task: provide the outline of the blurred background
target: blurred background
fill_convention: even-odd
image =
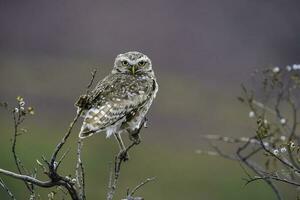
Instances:
[[[248,117],[248,110],[235,99],[240,93],[240,84],[249,80],[251,72],[255,69],[270,65],[281,66],[300,62],[300,1],[264,0],[200,0],[196,1],[162,0],[145,1],[141,0],[117,0],[113,1],[93,0],[56,0],[52,1],[40,0],[19,1],[15,0],[0,0],[0,101],[5,101],[14,106],[16,96],[20,95],[25,98],[26,104],[35,107],[36,114],[28,119],[23,126],[29,130],[28,134],[18,137],[19,142],[17,148],[20,157],[28,169],[32,169],[43,154],[49,158],[56,144],[64,133],[76,110],[73,105],[80,94],[84,93],[92,69],[98,69],[96,80],[100,80],[110,72],[114,59],[117,54],[132,50],[140,51],[151,57],[160,87],[158,95],[149,114],[149,128],[142,131],[143,142],[130,153],[131,159],[123,168],[116,199],[124,197],[127,187],[132,188],[147,177],[158,177],[155,181],[145,186],[138,194],[146,199],[166,200],[199,199],[274,199],[272,192],[264,183],[258,182],[245,187],[242,178],[246,176],[238,164],[221,158],[195,154],[195,149],[209,149],[209,145],[201,139],[201,134],[218,134],[226,136],[246,136],[253,133],[253,122]],[[102,134],[86,140],[84,146],[83,159],[86,165],[87,199],[104,199],[108,180],[109,165],[119,148],[114,140],[107,140]],[[16,171],[10,150],[13,127],[11,117],[3,108],[0,112],[0,167]],[[63,166],[64,175],[74,174],[76,143],[79,124],[73,133],[64,150],[71,146],[71,151]],[[3,177],[18,199],[27,199],[28,195],[23,183]],[[287,188],[283,188],[287,199],[295,198],[296,194]],[[47,195],[51,190],[39,189],[43,199],[47,199]],[[4,191],[0,189],[0,199],[8,199]],[[230,148],[222,147],[230,152]]]

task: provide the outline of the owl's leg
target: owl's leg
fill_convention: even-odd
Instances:
[[[118,142],[120,149],[119,157],[124,160],[124,161],[129,160],[129,156],[126,150],[126,148],[120,134],[120,132],[118,133],[114,133],[114,135],[115,137]]]
[[[121,137],[120,133],[115,133],[114,135],[116,139],[117,140],[121,151],[124,151],[126,149],[123,141]]]
[[[147,128],[147,121],[148,121],[146,117],[145,116],[141,122],[139,127],[135,129],[130,129],[126,130],[129,132],[129,139],[135,143],[135,144],[139,144],[141,141],[140,134],[139,134],[142,128],[143,127]]]
[[[141,141],[140,134],[139,136],[140,128],[137,129],[129,129],[128,131],[129,135],[129,139],[133,142],[137,144],[139,144]]]

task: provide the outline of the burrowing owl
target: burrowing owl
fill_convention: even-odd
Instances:
[[[139,52],[131,51],[117,56],[111,73],[98,83],[94,90],[86,97],[84,105],[79,99],[76,105],[79,109],[83,109],[83,115],[84,119],[79,136],[81,138],[85,138],[99,132],[106,132],[106,136],[109,137],[114,134],[120,143],[120,133],[126,131],[132,134],[139,130],[143,124],[145,119],[145,116],[152,103],[158,90],[158,85],[152,67],[151,60],[145,55]]]

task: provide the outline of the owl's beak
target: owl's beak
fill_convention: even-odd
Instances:
[[[130,70],[132,73],[134,75],[136,71],[136,66],[134,65],[132,65],[130,69]]]

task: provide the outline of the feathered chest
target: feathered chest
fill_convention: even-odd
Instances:
[[[130,75],[116,74],[112,74],[99,83],[93,91],[91,97],[91,104],[96,105],[102,105],[108,101],[111,101],[116,103],[120,103],[124,102],[128,105],[132,104],[128,102],[134,101],[131,103],[135,105],[143,102],[147,99],[151,98],[157,90],[157,85],[154,79],[146,75],[134,76]]]

